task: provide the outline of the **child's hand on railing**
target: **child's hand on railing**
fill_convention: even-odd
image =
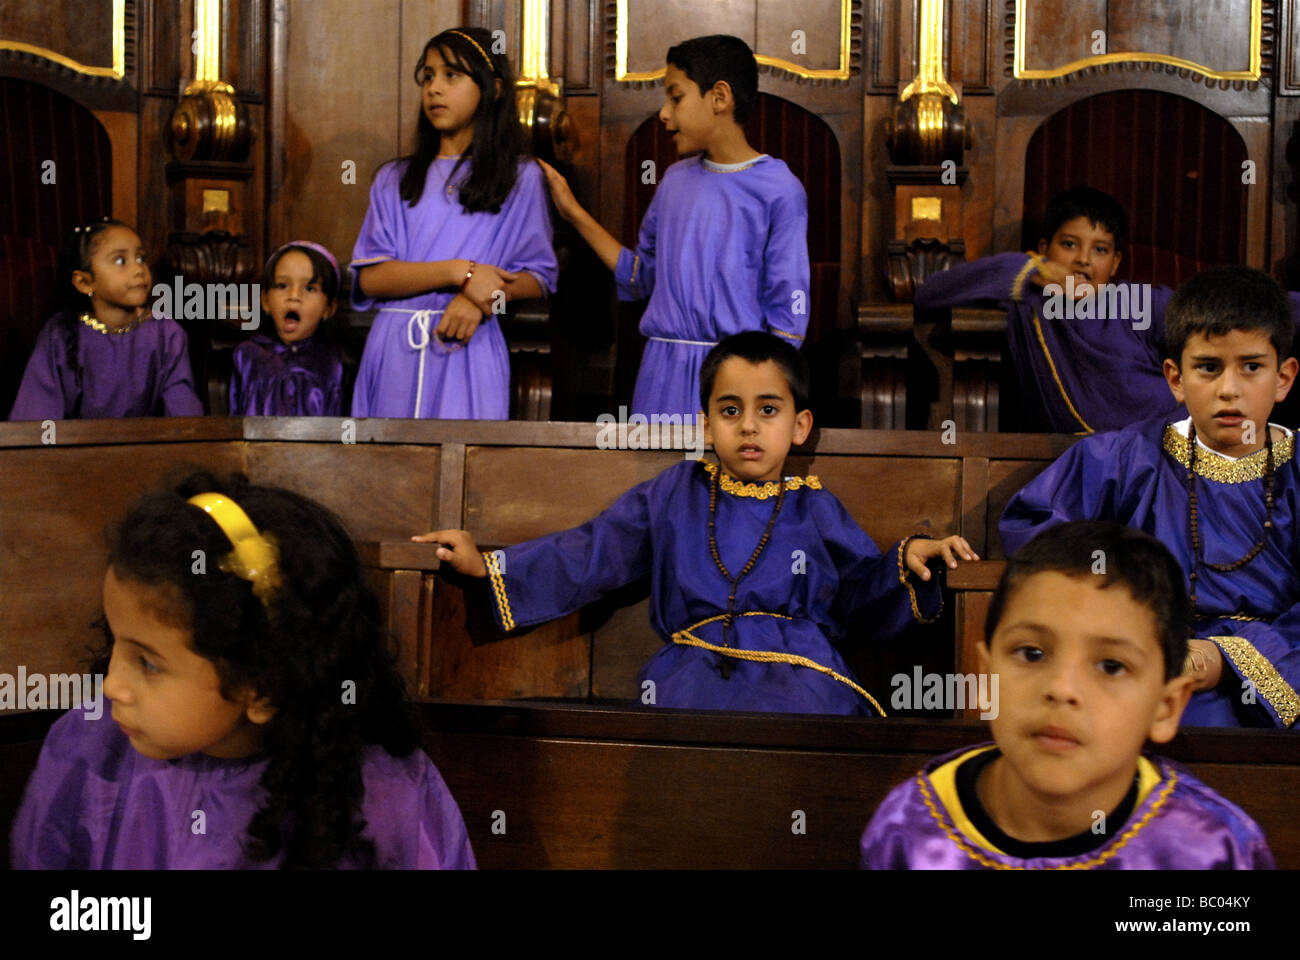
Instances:
[[[412,541],[416,542],[440,544],[436,552],[440,561],[448,564],[459,573],[480,578],[488,576],[486,566],[472,536],[465,530],[440,530],[411,537]]]
[[[974,561],[980,559],[964,538],[956,535],[939,540],[918,537],[909,542],[905,551],[905,560],[907,567],[923,581],[928,581],[931,577],[930,571],[926,565],[927,561],[936,557],[942,557],[949,568],[956,568],[959,560]]]

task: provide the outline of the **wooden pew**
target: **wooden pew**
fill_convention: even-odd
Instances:
[[[247,418],[60,422],[49,445],[38,423],[0,425],[0,671],[22,662],[32,671],[60,672],[78,667],[98,608],[104,561],[104,530],[140,494],[194,465],[214,472],[243,471],[256,481],[279,484],[314,497],[340,514],[362,546],[408,677],[418,695],[463,698],[568,697],[633,698],[637,670],[661,642],[649,629],[644,583],[567,618],[503,639],[478,610],[473,588],[439,574],[432,546],[410,544],[410,534],[441,527],[467,527],[484,544],[509,544],[581,523],[612,503],[623,491],[683,458],[682,450],[598,450],[596,424]],[[817,473],[882,549],[911,532],[963,533],[983,556],[1000,556],[995,519],[1010,495],[1073,441],[1070,437],[959,433],[952,440],[937,432],[824,430],[791,455],[788,473]],[[950,671],[957,662],[958,626],[977,619],[959,590],[941,620],[892,650],[858,641],[849,652],[850,663],[869,688],[885,691],[898,668]]]
[[[857,865],[859,834],[883,797],[936,755],[988,740],[986,726],[954,722],[757,715],[550,703],[433,701],[422,704],[426,749],[444,777],[463,814],[480,868],[718,868],[722,869],[851,868]],[[1188,766],[1194,774],[1247,811],[1264,829],[1280,868],[1300,869],[1300,832],[1294,827],[1294,797],[1300,789],[1300,759],[1292,734],[1231,730],[1184,732],[1158,752]],[[53,712],[0,716],[0,818],[4,839]],[[7,846],[0,848],[0,864],[8,865]]]

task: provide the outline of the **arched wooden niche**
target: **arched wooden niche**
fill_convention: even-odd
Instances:
[[[811,275],[808,342],[810,348],[830,340],[835,330],[838,305],[841,256],[841,158],[839,145],[830,126],[815,114],[790,101],[761,91],[744,131],[753,148],[783,160],[803,185],[808,199],[808,241]],[[651,115],[638,127],[626,145],[624,243],[634,248],[640,225],[657,185],[642,182],[643,163],[651,159],[660,173],[679,159],[673,142],[656,115]],[[633,349],[626,339],[621,339],[620,349]]]
[[[0,112],[4,129],[16,135],[0,138],[0,184],[4,185],[0,207],[0,414],[8,415],[38,331],[50,314],[56,281],[55,268],[60,241],[65,230],[112,213],[112,157],[108,134],[92,112],[69,97],[43,85],[11,77],[0,77]]]
[[[1025,154],[1024,249],[1036,249],[1041,232],[1041,218],[1052,195],[1073,186],[1086,184],[1108,192],[1118,199],[1129,215],[1129,242],[1118,279],[1176,285],[1209,266],[1246,261],[1247,186],[1241,181],[1248,150],[1240,135],[1224,118],[1190,99],[1159,91],[1125,90],[1095,95],[1069,105],[1048,118],[1032,136]]]

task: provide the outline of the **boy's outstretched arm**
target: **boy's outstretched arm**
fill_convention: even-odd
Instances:
[[[622,245],[578,203],[564,177],[550,165],[541,160],[536,159],[546,177],[547,184],[556,207],[561,216],[573,225],[605,265],[612,271],[617,267]]]
[[[986,300],[1005,302],[1022,300],[1028,285],[1038,287],[1047,282],[1054,282],[1050,267],[1039,254],[1011,252],[986,257],[960,264],[930,276],[916,291],[914,305],[921,310],[960,306]]]
[[[439,559],[453,567],[456,571],[466,575],[482,578],[487,576],[488,572],[483,559],[477,548],[474,540],[468,532],[463,530],[440,530],[411,537],[412,541],[417,542],[441,544],[436,552]]]
[[[656,478],[629,490],[601,514],[579,526],[486,553],[480,552],[472,537],[464,530],[441,530],[411,538],[418,542],[438,542],[438,558],[460,573],[488,578],[496,621],[505,632],[561,617],[648,573],[652,555],[648,491],[660,480]]]

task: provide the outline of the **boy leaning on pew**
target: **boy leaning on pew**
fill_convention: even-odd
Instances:
[[[941,577],[930,572],[927,562],[941,557],[949,566],[978,558],[963,537],[904,539],[883,555],[816,476],[783,477],[789,447],[805,442],[812,427],[807,366],[796,348],[765,332],[751,331],[725,339],[708,354],[701,369],[702,424],[720,462],[686,461],[629,490],[603,513],[579,527],[482,555],[468,532],[438,530],[412,539],[440,543],[439,558],[463,574],[490,578],[496,619],[504,631],[539,623],[571,613],[608,592],[650,574],[652,624],[665,643],[638,676],[642,702],[666,707],[833,714],[884,712],[855,679],[836,648],[854,621],[870,624],[874,641],[889,639],[914,622],[929,622],[941,610]]]
[[[1087,433],[1118,428],[1140,418],[1175,409],[1161,376],[1165,308],[1173,292],[1166,286],[1112,282],[1121,265],[1127,232],[1127,215],[1115,197],[1090,187],[1076,187],[1056,195],[1049,203],[1037,252],[1007,252],[964,263],[930,277],[916,292],[915,305],[919,310],[961,306],[985,300],[998,300],[1007,312],[1007,342],[1025,397],[1025,407],[1040,419],[1033,427],[1061,433]]]
[[[1188,670],[1196,690],[1184,716],[1185,725],[1295,728],[1300,708],[1300,496],[1294,433],[1269,421],[1270,413],[1292,388],[1299,364],[1291,354],[1294,330],[1289,298],[1269,276],[1246,267],[1225,267],[1197,275],[1181,287],[1169,305],[1165,373],[1174,398],[1186,404],[1189,418],[1147,418],[1125,429],[1082,439],[1010,500],[999,525],[1003,546],[1010,554],[1047,526],[1078,519],[1113,520],[1158,536],[1184,566],[1193,614]]]
[[[991,724],[994,743],[956,751],[931,762],[913,780],[892,790],[872,818],[861,840],[862,866],[877,869],[1267,869],[1275,865],[1261,829],[1241,810],[1169,760],[1141,753],[1146,740],[1161,743],[1173,739],[1194,680],[1183,672],[1189,610],[1181,567],[1159,540],[1114,522],[1079,521],[1050,528],[1016,554],[1003,574],[989,608],[980,669],[999,676],[997,712]]]

